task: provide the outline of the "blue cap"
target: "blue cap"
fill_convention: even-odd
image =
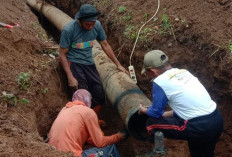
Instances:
[[[96,21],[99,15],[100,15],[100,11],[99,13],[94,6],[89,4],[83,4],[80,8],[80,10],[76,13],[75,18],[76,19],[82,20],[85,21]]]

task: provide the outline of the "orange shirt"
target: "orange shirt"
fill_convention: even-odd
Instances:
[[[96,114],[93,110],[88,107],[86,107],[84,103],[79,101],[73,101],[75,102],[71,102],[67,103],[65,107],[61,110],[53,124],[50,131],[48,136],[49,140],[49,144],[54,146],[60,151],[71,151],[73,152],[75,156],[81,156],[82,152],[82,146],[87,142],[97,147],[102,147],[118,142],[121,138],[116,134],[109,136],[104,136],[102,133],[98,123],[98,119]]]

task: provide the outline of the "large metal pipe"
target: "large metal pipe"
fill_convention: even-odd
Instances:
[[[101,78],[104,88],[106,92],[107,96],[113,105],[118,111],[121,117],[128,129],[130,134],[135,138],[139,140],[146,140],[147,136],[145,125],[146,120],[148,116],[139,116],[137,111],[141,102],[144,105],[148,106],[152,103],[150,101],[127,74],[119,71],[116,67],[114,63],[109,59],[101,48],[97,41],[93,48],[93,55],[96,66]],[[34,0],[27,0],[27,2],[31,7],[40,12],[49,20],[61,31],[64,26],[69,22],[73,20],[73,19],[58,9],[51,5],[47,4],[43,4]]]
[[[141,140],[145,140],[147,137],[145,126],[145,121],[146,123],[147,116],[142,116],[138,115],[138,110],[140,102],[141,104],[149,106],[151,103],[150,101],[138,87],[130,77],[126,74],[117,70],[115,65],[106,55],[101,48],[100,44],[95,44],[93,50],[95,63],[100,75],[106,94],[110,101],[117,110],[128,129],[131,135],[135,138]]]
[[[43,1],[33,0],[27,0],[27,4],[35,10],[43,14],[53,25],[57,27],[57,29],[61,31],[66,24],[73,20],[73,19],[62,11],[51,5]]]

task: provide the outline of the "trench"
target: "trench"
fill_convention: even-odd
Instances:
[[[232,99],[231,92],[231,85],[229,80],[230,76],[225,76],[229,74],[223,68],[216,66],[220,64],[220,60],[217,60],[215,55],[212,60],[208,60],[210,63],[215,62],[215,64],[206,64],[202,58],[206,56],[206,58],[208,53],[212,52],[212,44],[198,43],[192,38],[186,38],[185,42],[178,45],[179,49],[183,49],[182,51],[189,50],[189,55],[194,58],[182,57],[185,55],[180,54],[178,58],[186,58],[180,62],[174,60],[173,65],[178,67],[187,68],[192,72],[199,78],[209,91],[212,97],[218,104],[218,109],[222,112],[224,120],[226,121],[223,134],[225,134],[221,141],[225,141],[224,137],[231,139],[232,134],[230,130],[231,126],[228,122],[232,120],[230,113]],[[115,108],[108,102],[99,117],[103,119],[109,124],[108,129],[104,130],[106,134],[110,134],[115,132],[123,127],[123,122],[120,117]],[[117,144],[121,156],[129,157],[135,156],[137,153],[134,148],[134,143],[136,143],[136,148],[143,146],[142,151],[148,151],[151,149],[151,145],[142,143],[139,142],[130,137],[127,141]],[[58,44],[60,32],[45,18],[41,15],[37,14],[43,27],[47,32],[49,36],[53,37]],[[139,75],[137,80],[142,80],[138,82],[139,87],[150,97],[151,93],[150,92],[151,87],[146,83],[145,85],[145,79]],[[112,38],[108,41],[113,45],[113,49],[120,47],[119,43],[115,43],[116,38]],[[39,132],[42,137],[45,137],[44,129],[39,127]],[[58,70],[61,77],[65,75],[62,68]],[[126,64],[122,55],[119,60]],[[193,56],[192,55],[197,49],[199,52]],[[142,125],[136,128],[143,128],[143,123],[138,123]],[[134,68],[140,69],[140,65],[138,65]],[[202,66],[206,67],[207,70],[201,69]],[[224,58],[222,51],[219,55]],[[142,58],[135,60],[141,62]],[[58,113],[53,113],[52,118]],[[108,36],[111,36],[111,32],[108,32]],[[126,54],[126,51],[122,51],[122,54]],[[43,116],[39,112],[37,116]],[[137,118],[136,114],[131,118]],[[66,81],[64,77],[63,79],[64,83]],[[139,125],[133,123],[132,125]],[[202,49],[199,51],[199,47]]]
[[[106,102],[103,107],[98,116],[98,117],[106,122],[107,127],[103,129],[105,135],[110,135],[115,133],[125,128],[126,127],[118,112],[117,106],[112,105],[106,95]],[[133,157],[138,154],[152,151],[152,144],[147,142],[141,142],[135,139],[130,135],[129,138],[116,144],[117,148],[119,152],[121,157]],[[44,125],[45,121],[40,122],[37,120],[38,131],[40,135],[45,140],[52,124],[59,112],[57,111],[56,107],[60,107],[55,105],[50,108],[51,112],[40,112],[47,110],[46,106],[42,107],[36,114],[37,119],[45,119],[50,116],[50,119]],[[40,13],[34,10],[32,11],[37,17],[41,26],[46,32],[47,36],[53,40],[58,44],[60,39],[60,31],[45,17]],[[146,137],[145,123],[147,116],[142,116],[142,118],[138,118],[139,116],[137,112],[131,117],[132,121],[128,125],[132,128],[136,128],[134,132],[135,136],[139,139],[144,141]],[[62,91],[66,93],[67,101],[71,101],[71,94],[68,88],[67,84],[67,79],[66,74],[63,69],[61,65],[58,65],[56,69],[59,75],[61,81]],[[89,147],[87,146],[83,146],[84,149]],[[135,134],[139,132],[142,132],[142,134]],[[140,149],[137,148],[140,147]]]

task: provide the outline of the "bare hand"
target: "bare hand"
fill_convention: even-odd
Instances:
[[[139,109],[138,114],[143,115],[141,114],[146,114],[147,110],[147,108],[143,107],[141,103]]]
[[[78,89],[78,81],[73,77],[69,78],[68,79],[68,83],[70,87],[74,89]]]
[[[121,141],[121,139],[125,139],[126,137],[126,133],[120,132],[116,133],[119,135],[120,139]]]
[[[117,67],[117,69],[127,74],[129,74],[129,73],[124,67],[120,65],[120,66]]]

